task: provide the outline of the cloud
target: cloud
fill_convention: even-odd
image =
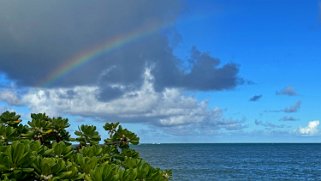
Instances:
[[[140,27],[149,25],[153,23],[158,24],[162,28],[174,21],[181,8],[179,1],[163,1],[153,2],[145,0],[131,1],[124,2],[112,0],[105,1],[95,0],[89,2],[84,0],[75,0],[60,2],[51,1],[45,2],[38,0],[33,0],[26,2],[12,1],[0,1],[0,26],[3,27],[0,31],[1,48],[0,52],[1,60],[1,70],[6,72],[12,78],[17,80],[19,84],[30,85],[34,85],[38,83],[39,79],[45,76],[55,68],[58,67],[71,57],[111,39],[135,31]],[[138,73],[144,64],[144,54],[150,53],[155,56],[155,53],[163,53],[161,49],[168,49],[166,36],[160,33],[160,28],[151,38],[142,39],[143,42],[138,42],[112,54],[100,57],[85,66],[81,67],[61,80],[56,82],[57,86],[86,85],[94,82],[102,72],[112,64],[118,65],[116,62],[120,61],[121,70],[129,71],[128,66],[132,69],[131,75],[125,78],[133,77],[134,73]],[[136,62],[136,68],[132,66],[132,62]],[[124,62],[127,62],[128,67],[124,66]],[[138,80],[139,73],[134,78]],[[166,58],[159,54],[160,58]]]
[[[283,125],[277,125],[269,122],[265,122],[260,120],[255,120],[255,125],[262,126],[268,128],[285,128],[285,126]]]
[[[261,99],[262,97],[262,95],[256,95],[252,97],[249,99],[249,101],[254,102],[255,102]]]
[[[241,120],[226,119],[222,117],[218,117],[217,121],[213,121],[209,119],[205,120],[203,122],[192,124],[183,125],[168,127],[163,127],[164,131],[173,135],[179,136],[194,135],[215,135],[224,133],[229,132],[236,132],[241,131],[246,128],[247,128],[247,125]]]
[[[16,101],[15,97],[19,97],[19,104],[28,106],[32,112],[45,112],[52,116],[62,116],[66,114],[95,118],[99,120],[115,120],[123,122],[137,123],[139,122],[160,128],[173,134],[178,134],[184,132],[199,133],[203,130],[207,130],[207,132],[215,132],[219,130],[237,130],[243,128],[241,121],[234,120],[225,118],[221,109],[217,108],[209,108],[206,101],[199,101],[192,97],[185,96],[180,89],[172,88],[166,88],[161,92],[155,91],[153,84],[155,80],[151,73],[151,71],[147,69],[144,74],[144,80],[143,84],[139,90],[130,91],[118,98],[110,101],[102,101],[97,98],[100,90],[98,86],[78,86],[70,88],[32,88],[27,92],[20,95],[10,96]],[[6,99],[9,104],[12,100]],[[15,94],[13,91],[11,94]]]
[[[243,80],[237,77],[238,71],[238,66],[232,63],[224,65],[219,67],[220,63],[218,59],[212,57],[207,53],[201,52],[194,47],[191,54],[191,67],[192,67],[188,73],[183,74],[181,79],[176,83],[179,87],[186,88],[192,90],[202,90],[206,91],[215,90],[220,90],[235,88],[238,84],[243,82]]]
[[[276,95],[283,95],[292,96],[296,96],[297,94],[297,93],[293,87],[289,86],[287,87],[286,87],[282,89],[281,90],[276,92]]]
[[[300,110],[301,105],[301,101],[298,101],[293,105],[282,110],[285,112],[288,113],[293,113],[298,112],[299,108]]]
[[[98,98],[103,101],[113,100],[120,97],[128,92],[138,90],[144,82],[144,72],[146,68],[151,68],[151,73],[154,77],[154,86],[156,91],[161,92],[167,88],[177,88],[189,90],[214,91],[232,89],[244,81],[238,77],[239,67],[235,63],[223,64],[216,58],[195,48],[191,49],[190,69],[184,70],[181,65],[182,61],[175,56],[169,38],[165,32],[173,32],[173,25],[184,6],[183,1],[173,1],[169,0],[157,1],[139,0],[135,1],[97,0],[88,1],[84,0],[72,0],[63,2],[34,0],[21,2],[17,0],[0,2],[0,55],[0,71],[5,72],[9,78],[16,81],[19,86],[23,86],[43,88],[66,88],[74,86],[99,86]],[[111,42],[118,37],[123,44],[107,53],[102,53],[94,57],[88,62],[47,85],[39,83],[46,77],[73,57],[82,55],[105,42]],[[141,30],[142,34],[137,34],[136,38],[123,38],[145,27],[150,27],[156,24],[158,28],[148,33]]]
[[[14,90],[8,89],[0,89],[0,101],[3,101],[9,103],[11,105],[18,105],[19,103],[20,102],[16,92]]]
[[[298,131],[301,135],[305,135],[309,136],[317,134],[319,132],[318,127],[320,123],[320,121],[318,120],[314,120],[316,121],[310,121],[306,127],[300,128],[299,127]]]
[[[285,116],[281,118],[280,121],[296,121],[297,119],[291,116]]]
[[[301,101],[298,101],[296,102],[292,105],[283,109],[275,110],[267,110],[264,112],[279,112],[290,113],[294,113],[298,112],[301,106]]]

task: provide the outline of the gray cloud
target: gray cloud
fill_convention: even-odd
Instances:
[[[261,99],[262,97],[262,95],[256,95],[252,97],[248,100],[254,102],[255,102]]]
[[[184,6],[183,2],[166,0],[162,1],[150,1],[146,0],[126,1],[110,0],[106,1],[98,0],[89,1],[81,0],[74,0],[58,2],[51,0],[45,2],[40,0],[21,1],[15,0],[0,1],[0,61],[1,65],[0,70],[8,75],[10,79],[16,80],[18,85],[43,87],[39,82],[51,72],[62,65],[72,57],[76,55],[111,39],[136,31],[140,28],[152,24],[158,24],[161,28],[146,36],[138,39],[120,47],[106,54],[102,54],[84,65],[79,67],[47,86],[52,87],[91,86],[98,86],[100,90],[99,99],[106,101],[119,97],[129,91],[138,89],[144,82],[143,74],[146,68],[150,68],[155,80],[154,86],[158,92],[166,88],[179,88],[206,91],[232,89],[243,81],[237,76],[239,69],[237,65],[232,63],[221,65],[219,60],[194,48],[191,52],[191,68],[183,71],[180,65],[183,60],[178,59],[173,53],[169,38],[164,32],[164,28],[172,32],[171,27]]]
[[[206,90],[204,91],[213,90],[221,90],[234,88],[235,86],[243,81],[237,77],[238,71],[238,66],[232,63],[224,65],[221,67],[219,67],[220,61],[212,57],[207,53],[203,53],[199,51],[195,48],[193,48],[192,51],[191,61],[192,63],[190,72],[183,76],[182,86],[194,90]]]
[[[276,95],[283,95],[292,96],[296,96],[297,94],[297,93],[293,87],[289,86],[287,87],[286,87],[282,89],[281,90],[276,92]]]
[[[89,2],[84,0],[64,1],[63,2],[34,0],[22,2],[13,0],[13,1],[0,1],[0,22],[1,28],[0,32],[1,48],[0,52],[1,60],[1,70],[7,72],[11,78],[15,79],[22,84],[33,85],[38,83],[38,79],[44,76],[54,68],[58,67],[71,57],[102,42],[120,35],[125,34],[147,24],[156,23],[164,26],[168,22],[172,22],[180,10],[180,4],[176,1],[161,1],[153,2],[144,0],[134,1],[121,1],[111,0],[107,1],[95,0]],[[101,72],[110,64],[118,59],[126,60],[133,63],[142,52],[142,46],[130,52],[122,51],[105,57],[101,57],[96,60],[72,73],[71,76],[66,77],[55,84],[69,85],[72,84],[86,84],[93,83]],[[138,42],[142,44],[147,43],[144,49],[148,46],[153,50],[152,44],[158,42],[157,40],[150,40],[146,42]],[[164,40],[165,36],[161,36],[159,32],[155,32],[160,40]],[[138,55],[131,58],[133,52]],[[134,45],[127,49],[134,49]],[[119,58],[119,54],[125,56]]]
[[[301,101],[298,101],[293,105],[282,110],[285,112],[288,113],[293,113],[298,112],[299,108],[300,110],[301,105]]]

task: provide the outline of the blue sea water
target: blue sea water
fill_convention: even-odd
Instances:
[[[142,157],[154,166],[164,169],[172,169],[173,173],[173,180],[183,181],[208,180],[297,180],[321,180],[321,144],[143,144],[134,147]]]

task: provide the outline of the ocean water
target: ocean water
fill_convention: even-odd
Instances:
[[[154,166],[164,169],[172,169],[173,173],[173,180],[183,181],[208,180],[297,180],[321,180],[321,144],[143,144],[134,147],[142,157]]]

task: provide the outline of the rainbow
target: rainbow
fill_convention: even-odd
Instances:
[[[67,60],[61,65],[55,69],[50,73],[43,79],[41,79],[37,85],[39,87],[45,87],[50,85],[65,76],[70,72],[90,62],[95,60],[102,55],[107,54],[114,50],[122,47],[134,41],[152,34],[157,31],[169,25],[170,23],[166,24],[157,22],[146,24],[143,26],[125,34],[121,34],[93,47],[83,51],[79,53]]]

